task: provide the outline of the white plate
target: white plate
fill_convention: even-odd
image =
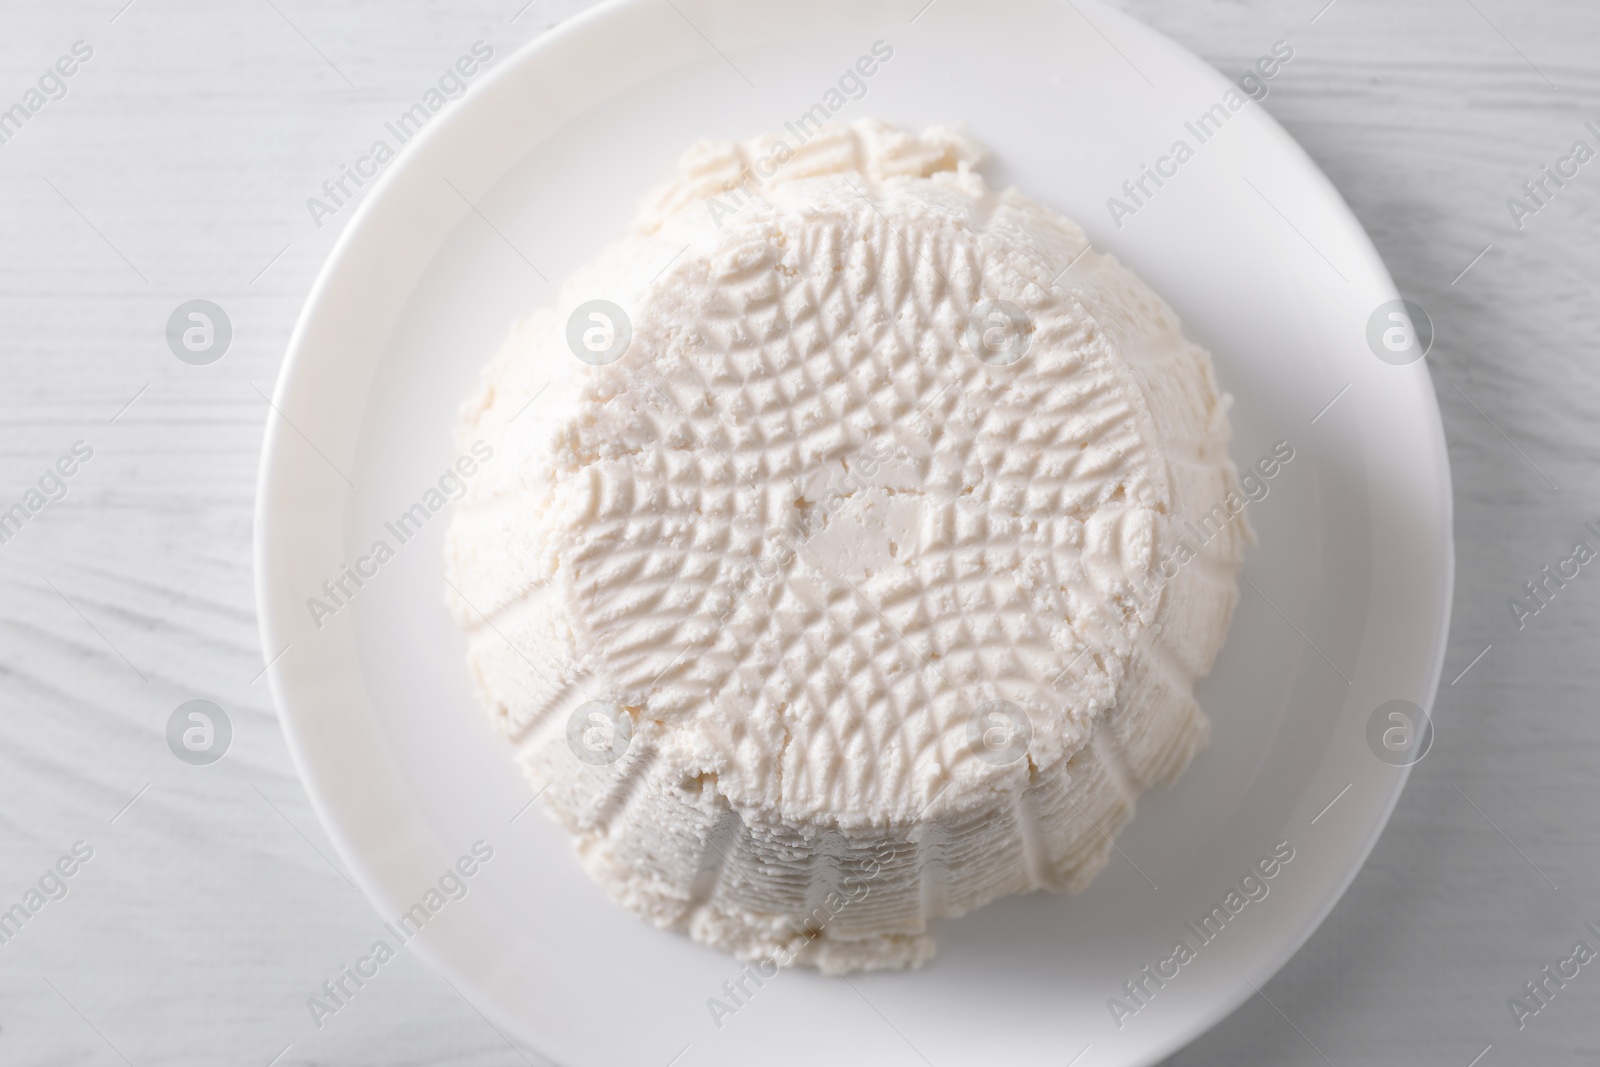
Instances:
[[[1324,176],[1256,103],[1246,105],[1119,229],[1105,201],[1188,133],[1183,124],[1223,99],[1230,83],[1168,40],[1091,0],[936,1],[770,4],[712,0],[619,0],[566,24],[499,65],[386,169],[326,265],[292,340],[267,437],[257,517],[258,592],[264,641],[275,699],[304,781],[345,861],[386,920],[394,921],[479,839],[495,854],[413,942],[507,1030],[563,1065],[666,1064],[688,1045],[680,1064],[816,1064],[823,1056],[894,1062],[1064,1064],[1089,1046],[1078,1067],[1153,1063],[1225,1016],[1286,961],[1333,906],[1374,843],[1407,776],[1368,751],[1368,718],[1391,698],[1431,703],[1444,648],[1452,579],[1449,472],[1426,363],[1395,367],[1375,357],[1365,340],[1369,314],[1396,293],[1369,241]],[[874,115],[904,125],[961,122],[996,155],[989,173],[1072,216],[1173,303],[1236,399],[1234,457],[1244,466],[1286,439],[1297,454],[1251,511],[1260,539],[1227,647],[1200,695],[1215,724],[1213,740],[1174,790],[1147,795],[1106,871],[1082,897],[1031,894],[937,926],[940,956],[922,971],[826,980],[806,970],[784,972],[717,1028],[706,1005],[739,970],[731,959],[649,926],[609,902],[579,871],[565,838],[536,808],[515,819],[531,795],[474,702],[459,637],[442,606],[441,512],[319,630],[305,602],[371,545],[451,464],[455,410],[509,323],[552,297],[554,283],[622,232],[640,195],[667,176],[679,151],[700,135],[752,136],[805,112],[878,39],[894,53],[838,118]],[[1296,853],[1270,884],[1119,1028],[1107,1004],[1281,840]]]

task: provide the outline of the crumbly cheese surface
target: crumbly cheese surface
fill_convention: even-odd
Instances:
[[[1237,596],[1235,573],[1250,530],[1237,510],[1215,506],[1238,495],[1225,408],[1206,352],[1184,338],[1174,313],[1126,267],[1090,248],[1080,227],[1014,190],[992,191],[975,169],[981,150],[950,130],[909,133],[865,121],[790,146],[775,137],[695,145],[672,183],[647,200],[630,235],[570,278],[555,308],[538,311],[511,333],[464,412],[463,440],[495,439],[500,455],[471,482],[448,535],[449,602],[468,635],[479,693],[549,811],[572,834],[584,868],[615,900],[654,922],[746,957],[797,958],[830,972],[921,964],[934,950],[927,923],[1029,889],[1079,890],[1096,875],[1143,788],[1174,780],[1205,740],[1208,726],[1191,692],[1220,649]],[[573,339],[594,323],[602,349],[618,324],[586,316],[597,299],[623,310],[630,339],[614,363],[578,359]]]

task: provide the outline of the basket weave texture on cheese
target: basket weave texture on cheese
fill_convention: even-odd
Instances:
[[[1176,779],[1208,736],[1192,687],[1212,667],[1237,599],[1236,570],[1251,532],[1242,515],[1215,506],[1238,493],[1226,411],[1207,352],[1186,339],[1172,310],[1127,268],[1091,247],[1079,226],[1014,190],[993,191],[977,171],[981,149],[944,128],[913,134],[865,120],[790,146],[776,137],[696,144],[673,182],[647,200],[629,234],[571,277],[555,304],[516,326],[463,411],[462,440],[495,439],[499,453],[470,484],[447,537],[448,602],[465,631],[480,696],[550,814],[573,836],[581,865],[613,899],[656,924],[748,958],[797,959],[831,972],[922,964],[934,952],[927,926],[1014,892],[1082,889],[1100,871],[1141,790]],[[622,309],[632,336],[620,358],[601,366],[574,355],[568,320],[596,299]]]

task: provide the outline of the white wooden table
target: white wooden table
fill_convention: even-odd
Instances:
[[[0,511],[44,480],[51,496],[0,548],[0,910],[41,884],[55,895],[0,950],[0,1063],[23,1064],[519,1064],[525,1059],[425,965],[409,957],[323,1031],[310,1027],[305,1001],[337,961],[363,950],[372,911],[343,878],[294,774],[262,681],[253,608],[250,544],[255,471],[271,387],[302,299],[350,210],[314,224],[304,203],[479,39],[499,57],[586,5],[580,0],[519,1],[99,0],[23,6],[0,10],[0,109],[44,83],[37,109],[0,149]],[[1600,921],[1600,654],[1600,572],[1582,571],[1519,629],[1506,600],[1561,558],[1600,514],[1600,161],[1587,164],[1517,228],[1506,201],[1600,125],[1600,7],[1578,0],[1413,0],[1403,6],[1367,0],[1135,0],[1128,8],[1234,76],[1281,37],[1297,49],[1266,103],[1345,193],[1406,293],[1430,311],[1439,335],[1430,357],[1455,469],[1459,569],[1450,655],[1435,716],[1439,734],[1366,868],[1326,924],[1261,995],[1171,1062],[1280,1064],[1593,1062],[1600,1044],[1600,964],[1584,968],[1519,1030],[1506,1001],[1583,939],[1600,951],[1584,920]],[[226,707],[235,732],[228,758],[209,768],[180,763],[164,739],[172,709],[197,697]],[[164,332],[174,307],[200,296],[224,306],[235,332],[225,360],[203,367],[174,359]],[[93,456],[57,484],[46,472],[79,441]]]

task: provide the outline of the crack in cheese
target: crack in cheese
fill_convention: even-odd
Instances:
[[[462,440],[503,432],[503,458],[471,482],[448,535],[449,594],[484,704],[596,883],[638,915],[744,957],[797,958],[831,972],[921,964],[934,952],[927,924],[1016,892],[1083,889],[1103,866],[1140,790],[1176,779],[1208,735],[1192,691],[1221,646],[1237,596],[1236,572],[1250,529],[1238,514],[1173,575],[1150,576],[1186,529],[1237,490],[1226,411],[1206,352],[1184,338],[1174,313],[1126,267],[1092,249],[1078,226],[1013,190],[991,191],[974,168],[982,152],[965,136],[938,128],[916,135],[865,120],[823,132],[796,151],[774,138],[695,145],[675,181],[646,201],[630,235],[573,276],[556,304],[516,327],[463,413]],[[568,317],[596,298],[625,309],[632,339],[617,362],[592,366],[568,349]],[[1025,351],[994,359],[993,329]]]

